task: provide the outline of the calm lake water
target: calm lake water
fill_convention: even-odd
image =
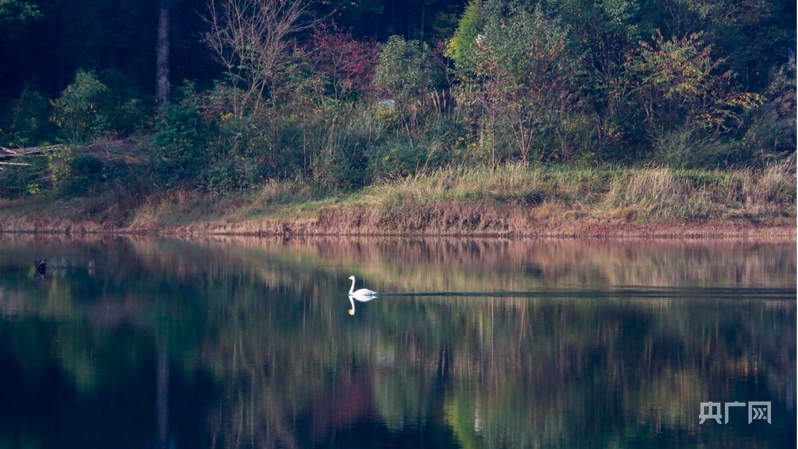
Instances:
[[[0,235],[0,448],[627,448],[784,448],[796,445],[796,242],[658,241],[317,239],[313,240],[216,239],[183,241],[140,238],[81,239]],[[350,316],[349,275],[357,276],[357,286],[385,293],[373,301],[355,303],[355,314]],[[34,259],[47,257],[46,277],[36,276]]]

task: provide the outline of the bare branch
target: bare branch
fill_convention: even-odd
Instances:
[[[250,106],[257,110],[265,92],[271,93],[281,81],[282,67],[291,60],[292,39],[295,35],[314,26],[319,21],[311,16],[311,9],[315,0],[208,0],[208,15],[206,19],[211,29],[202,37],[220,63],[224,65],[235,88],[239,83],[243,84],[244,95],[240,100],[241,105],[234,105],[238,115],[242,114],[245,106]]]

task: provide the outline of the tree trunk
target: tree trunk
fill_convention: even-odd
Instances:
[[[170,92],[169,75],[169,0],[160,0],[159,17],[158,25],[156,55],[157,53],[156,72],[156,104],[159,109],[163,108],[169,101]]]

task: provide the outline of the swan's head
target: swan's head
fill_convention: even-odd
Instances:
[[[350,280],[354,280],[355,278],[353,275],[351,277],[350,275],[348,279]]]
[[[354,315],[355,313],[354,309],[350,309],[349,311],[348,309],[348,313],[351,315]]]

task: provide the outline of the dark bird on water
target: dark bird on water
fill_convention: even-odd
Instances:
[[[36,267],[36,274],[38,278],[43,279],[46,275],[46,258],[42,259],[36,259],[35,263]]]

